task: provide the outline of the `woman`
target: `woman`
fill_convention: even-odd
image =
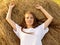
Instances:
[[[14,22],[11,18],[11,16],[12,10],[15,5],[15,3],[13,2],[11,3],[10,3],[8,12],[6,18],[7,22],[12,26],[13,30],[15,33],[19,38],[20,40],[21,38],[21,42],[20,45],[42,45],[42,42],[41,41],[46,33],[50,30],[49,29],[48,27],[51,22],[52,22],[53,18],[42,6],[38,5],[37,4],[36,9],[40,9],[45,15],[47,18],[47,20],[43,23],[40,25],[38,25],[38,23],[39,21],[33,13],[29,11],[25,13],[24,17],[24,21],[23,19],[24,22],[22,22],[21,26],[20,26]]]

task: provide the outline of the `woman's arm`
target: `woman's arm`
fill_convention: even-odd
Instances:
[[[16,26],[14,21],[11,19],[11,15],[13,7],[15,6],[14,2],[11,2],[9,6],[8,12],[6,18],[7,21],[13,28],[14,29],[16,30]]]
[[[52,22],[53,18],[42,6],[38,5],[37,4],[36,8],[41,10],[45,15],[47,18],[47,19],[44,23],[44,29],[48,27],[51,22]]]

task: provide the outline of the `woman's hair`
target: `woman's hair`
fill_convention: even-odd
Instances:
[[[35,15],[33,12],[29,11],[28,11],[24,14],[32,14],[34,19],[34,21],[32,27],[34,28],[41,24],[41,23],[45,21],[42,21],[42,19],[39,20]],[[20,25],[22,27],[21,30],[21,31],[28,34],[32,34],[30,33],[24,32],[23,29],[23,28],[27,28],[26,21],[25,23],[25,18],[24,16],[23,20]]]

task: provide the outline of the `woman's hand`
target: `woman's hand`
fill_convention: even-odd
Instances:
[[[15,2],[13,1],[12,1],[9,6],[8,12],[6,18],[7,21],[13,28],[14,29],[16,30],[16,23],[11,19],[11,15],[13,7],[15,6]]]
[[[15,6],[15,2],[13,1],[12,1],[9,6],[10,9],[11,7],[11,9]]]
[[[42,7],[42,6],[38,4],[34,7],[37,9],[41,9]]]

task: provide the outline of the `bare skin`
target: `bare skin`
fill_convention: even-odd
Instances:
[[[8,12],[6,18],[7,22],[12,26],[12,28],[16,30],[16,24],[15,26],[16,23],[11,19],[11,15],[12,11],[15,6],[15,5],[14,1],[12,1],[9,6]],[[52,22],[53,18],[42,6],[38,5],[37,4],[35,8],[38,9],[40,9],[45,15],[47,18],[47,19],[44,23],[44,28],[48,27],[51,22]],[[25,14],[25,21],[27,25],[27,28],[31,28],[34,21],[34,19],[32,15],[30,14]]]
[[[47,18],[47,19],[44,23],[44,29],[48,27],[51,22],[52,22],[53,18],[43,7],[38,4],[36,5],[36,9],[40,9],[45,15]]]
[[[12,26],[12,28],[16,30],[16,25],[14,24],[16,24],[11,18],[12,9],[13,9],[15,5],[14,1],[12,1],[9,6],[8,12],[6,18],[7,22]]]

